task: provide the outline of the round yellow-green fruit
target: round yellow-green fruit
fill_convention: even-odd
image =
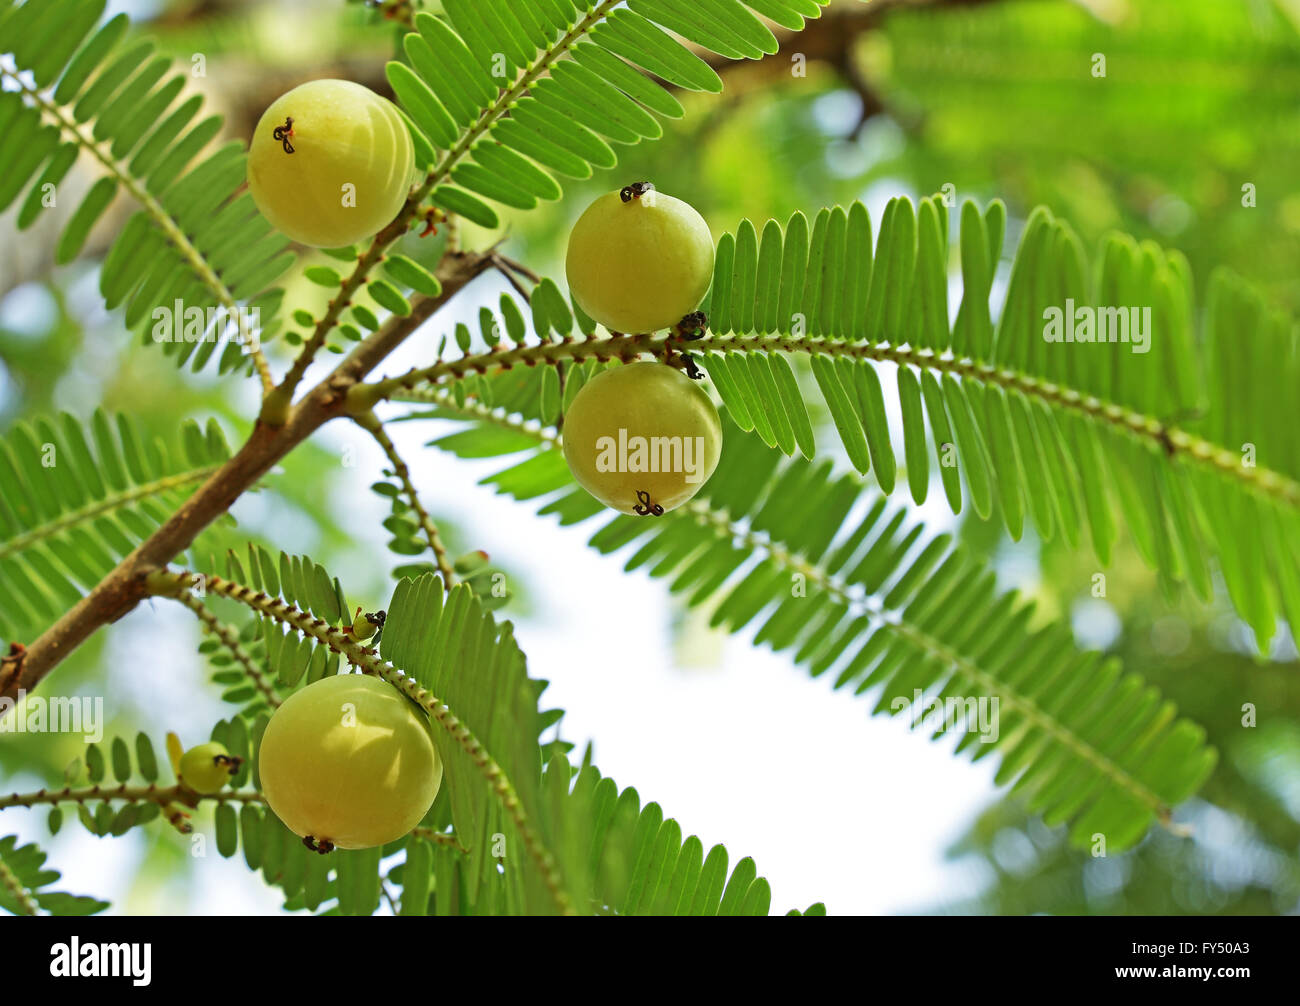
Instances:
[[[180,759],[180,778],[184,785],[195,792],[206,795],[215,793],[224,787],[239,770],[240,761],[229,756],[228,748],[218,742],[208,742],[197,746],[185,752]]]
[[[427,719],[394,687],[374,676],[351,674],[326,677],[291,695],[271,716],[259,748],[259,773],[266,800],[279,819],[294,833],[327,848],[360,849],[382,845],[408,834],[426,814],[438,792],[444,772],[431,737]]]
[[[623,201],[627,189],[598,197],[576,222],[571,234],[566,257],[567,282],[575,301],[589,317],[615,333],[648,333],[674,326],[698,307],[710,287],[714,262],[714,248],[710,231],[702,216],[685,201],[651,190]]]
[[[600,372],[581,388],[565,413],[562,439],[564,455],[574,479],[603,504],[624,513],[646,516],[672,510],[695,496],[715,470],[720,457],[722,433],[718,412],[705,391],[680,371],[661,363],[637,362]]]
[[[393,104],[363,86],[349,81],[327,79],[308,82],[287,92],[269,106],[260,119],[251,142],[248,163],[249,191],[262,214],[284,235],[304,245],[329,248],[346,246],[372,236],[393,220],[405,201],[412,178],[413,149],[408,127]]]

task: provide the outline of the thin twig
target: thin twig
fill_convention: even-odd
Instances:
[[[280,706],[282,701],[252,657],[243,646],[234,630],[215,616],[194,593],[187,593],[176,598],[197,616],[210,634],[214,635],[243,668],[245,672],[273,709]]]
[[[351,416],[354,422],[369,433],[385,453],[397,478],[401,481],[406,496],[419,521],[444,582],[444,589],[450,591],[454,585],[454,570],[438,529],[421,500],[411,477],[410,471],[384,427],[372,410]]]
[[[506,260],[499,256],[494,256],[493,264],[499,273],[503,275],[520,296],[531,306],[531,292],[522,285],[512,270],[506,266]]]
[[[557,430],[547,428],[536,421],[525,420],[499,409],[494,409],[469,396],[462,406],[449,389],[443,387],[433,386],[414,389],[395,396],[394,401],[434,404],[462,413],[466,417],[493,424],[513,432],[523,432],[537,439],[540,445],[559,447],[559,438]]]
[[[16,807],[29,807],[67,803],[83,804],[96,802],[121,801],[132,803],[155,803],[164,807],[172,803],[180,803],[191,807],[204,800],[220,803],[264,803],[265,799],[260,791],[252,790],[235,791],[223,790],[210,794],[200,794],[179,785],[164,787],[153,785],[123,785],[106,787],[99,785],[77,789],[70,787],[52,791],[42,789],[34,793],[0,796],[0,810]]]
[[[1127,432],[1159,445],[1171,457],[1182,457],[1215,470],[1291,506],[1300,506],[1300,482],[1278,471],[1261,466],[1243,466],[1240,455],[1209,440],[1131,408],[1053,382],[1045,378],[966,357],[905,344],[854,342],[831,338],[784,335],[707,335],[699,339],[639,334],[522,346],[438,363],[394,377],[354,388],[351,396],[368,406],[421,387],[434,386],[469,375],[498,373],[519,366],[550,366],[593,359],[629,361],[646,354],[671,363],[683,353],[755,354],[800,354],[893,363],[939,374],[949,374],[1007,390]]]
[[[521,263],[506,256],[498,254],[497,257],[502,265],[511,271],[520,275],[527,279],[535,286],[542,282],[542,277],[533,270]]]
[[[19,914],[31,917],[37,915],[37,905],[26,888],[15,874],[1,858],[0,861],[0,885],[7,889],[16,902]]]

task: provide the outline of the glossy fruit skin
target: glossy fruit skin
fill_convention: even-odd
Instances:
[[[688,203],[654,191],[625,202],[618,191],[599,196],[577,220],[570,237],[566,260],[567,283],[578,305],[593,319],[614,333],[649,333],[673,326],[699,306],[711,284],[714,262],[714,246],[707,223]]]
[[[603,504],[626,514],[638,514],[647,501],[637,493],[644,492],[650,503],[669,511],[692,499],[716,469],[721,452],[722,430],[717,410],[703,389],[677,369],[656,362],[640,362],[615,367],[597,374],[580,389],[564,415],[563,450],[574,479]],[[634,471],[632,467],[647,467],[650,451],[637,458],[637,437],[647,444],[670,445],[652,438],[681,438],[682,452],[656,450],[657,457],[669,459],[657,467],[680,470]],[[620,442],[628,444],[626,453],[619,450]]]
[[[239,761],[230,758],[227,748],[219,742],[209,742],[197,746],[185,752],[180,759],[179,768],[180,779],[185,786],[197,793],[207,795],[217,792],[225,786],[238,771]]]
[[[443,770],[431,737],[427,719],[394,687],[375,676],[351,674],[324,678],[291,695],[271,717],[259,748],[259,773],[266,801],[284,824],[298,836],[343,849],[371,848],[398,839],[412,830],[426,814],[440,788]]]
[[[365,87],[349,81],[327,79],[308,82],[287,92],[268,107],[259,121],[251,141],[248,168],[249,191],[262,214],[288,238],[311,247],[341,247],[371,237],[394,219],[408,194],[413,168],[413,146],[406,124],[394,105]],[[291,154],[274,132],[292,117]],[[345,205],[345,185],[350,184],[354,205]]]

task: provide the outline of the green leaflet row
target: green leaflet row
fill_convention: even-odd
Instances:
[[[616,147],[662,136],[661,118],[681,118],[683,107],[661,82],[686,91],[721,92],[723,82],[707,62],[669,32],[727,59],[758,59],[778,51],[777,40],[757,14],[795,31],[820,14],[827,0],[640,0],[576,3],[571,0],[445,0],[443,17],[420,11],[402,44],[402,60],[388,63],[387,77],[417,132],[416,158],[421,167],[450,165],[449,179],[432,190],[434,204],[489,228],[500,222],[491,202],[523,210],[562,196],[555,175],[581,179],[617,163]],[[498,108],[504,91],[510,99],[508,116],[484,115]]]
[[[942,200],[890,200],[876,235],[863,205],[822,210],[810,225],[802,214],[757,229],[747,221],[720,240],[709,308],[711,329],[725,337],[702,344],[704,368],[738,424],[786,453],[815,454],[805,388],[814,383],[852,465],[892,493],[903,465],[912,498],[923,503],[935,468],[954,513],[967,497],[982,518],[997,512],[1014,539],[1031,523],[1040,537],[1079,546],[1086,528],[1099,562],[1108,563],[1121,527],[1127,528],[1143,558],[1170,582],[1188,582],[1203,599],[1212,593],[1210,557],[1217,557],[1234,604],[1264,646],[1274,633],[1277,613],[1300,625],[1300,572],[1287,545],[1300,533],[1300,444],[1293,436],[1300,369],[1293,319],[1269,308],[1258,294],[1226,270],[1214,273],[1199,308],[1184,257],[1121,235],[1108,238],[1091,264],[1072,230],[1041,207],[1032,213],[1015,251],[1001,316],[993,323],[989,297],[1003,239],[1005,212],[996,201],[982,213],[969,201],[962,207],[957,247],[948,248],[949,219]],[[1043,336],[1051,308],[1106,315],[1128,343],[1050,342]],[[893,362],[902,428],[890,430],[881,362]],[[949,325],[948,264],[959,261],[962,295]],[[1162,438],[1165,425],[1195,439],[1176,448]],[[787,359],[806,360],[813,380],[800,382]],[[1114,307],[1144,328],[1121,329]]]
[[[202,330],[208,329],[209,311],[226,310],[230,319],[240,307],[258,311],[263,341],[273,337],[282,291],[272,286],[296,261],[287,243],[257,212],[248,193],[235,195],[245,182],[245,150],[239,141],[211,147],[223,123],[219,116],[200,117],[201,96],[186,93],[186,73],[172,72],[171,60],[129,30],[125,13],[101,22],[106,0],[29,0],[21,6],[0,0],[0,53],[12,53],[19,73],[2,73],[6,87],[0,99],[0,211],[22,197],[17,226],[26,230],[50,206],[62,204],[71,169],[80,157],[98,175],[65,226],[56,251],[56,262],[69,262],[81,252],[92,229],[121,194],[143,204],[116,237],[105,257],[99,283],[107,308],[123,307],[126,327],[138,331],[146,345],[156,341],[178,367],[188,363],[196,372],[216,356],[220,372],[252,370],[252,359],[236,340],[185,340],[183,327],[155,332],[155,309],[172,312],[176,302],[202,313]]]
[[[753,631],[755,642],[790,654],[794,661],[873,701],[873,711],[910,715],[917,690],[924,701],[998,702],[1000,727],[994,732],[967,731],[957,746],[975,760],[999,754],[998,782],[1012,786],[1049,824],[1071,822],[1071,839],[1080,845],[1103,833],[1110,849],[1127,847],[1205,781],[1217,759],[1199,725],[1177,718],[1174,708],[1140,678],[1096,653],[1077,650],[1067,625],[1032,626],[1033,606],[997,589],[993,574],[945,535],[932,536],[850,475],[836,475],[831,462],[788,461],[728,421],[720,467],[692,503],[661,518],[613,517],[572,481],[560,451],[518,441],[498,447],[501,456],[529,451],[525,459],[483,481],[506,495],[535,502],[566,525],[603,518],[589,543],[601,553],[626,555],[625,568],[663,578],[688,606],[709,605],[711,623],[734,632]],[[432,442],[455,453],[482,454],[497,438],[491,431],[476,445],[477,425]]]

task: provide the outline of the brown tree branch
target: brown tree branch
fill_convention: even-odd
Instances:
[[[446,257],[437,273],[443,289],[439,297],[417,299],[409,316],[394,318],[355,347],[350,355],[290,411],[285,425],[275,428],[258,421],[245,445],[213,474],[158,530],[129,555],[94,588],[32,643],[3,684],[0,697],[15,699],[20,689],[30,691],[62,660],[102,626],[123,617],[148,595],[145,579],[191,545],[200,532],[229,509],[237,499],[295,447],[330,420],[347,415],[346,392],[379,365],[409,335],[472,280],[492,267],[490,254],[461,254]]]

